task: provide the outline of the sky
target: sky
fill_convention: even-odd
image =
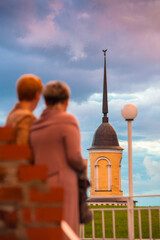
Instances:
[[[60,80],[65,82],[71,87],[71,99],[68,111],[76,116],[80,124],[83,157],[89,159],[87,148],[91,146],[94,133],[102,121],[102,104],[103,70],[104,61],[102,49],[107,49],[107,71],[109,116],[109,122],[116,131],[120,146],[124,148],[121,173],[123,194],[128,196],[128,164],[127,141],[127,123],[121,115],[121,110],[125,104],[130,103],[135,104],[138,109],[138,115],[132,123],[133,145],[133,177],[134,195],[143,195],[160,194],[160,109],[159,105],[160,97],[160,0],[26,0],[0,0],[0,100],[1,104],[0,111],[0,124],[4,126],[7,115],[17,100],[15,88],[17,79],[23,74],[32,73],[39,76],[45,85],[49,80]],[[138,205],[160,205],[160,198],[138,198]],[[43,100],[42,98],[34,114],[38,117],[44,108]]]

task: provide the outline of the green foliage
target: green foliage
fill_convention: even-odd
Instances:
[[[91,206],[92,209],[104,208],[108,209],[106,211],[104,210],[105,233],[105,238],[113,238],[113,219],[112,210],[109,210],[111,208],[115,208],[115,216],[116,238],[128,238],[128,225],[127,208],[125,207],[103,206]],[[160,229],[159,210],[157,209],[152,209],[151,211],[152,233],[152,238],[160,238]],[[142,237],[143,238],[149,238],[149,214],[147,209],[142,209],[141,211],[140,209],[141,215]],[[95,238],[103,238],[102,227],[102,212],[98,210],[97,210],[95,211],[94,212],[94,216],[95,226],[94,224],[95,232]],[[135,239],[140,238],[139,225],[139,220],[138,209],[139,208],[135,207],[134,214],[134,223]],[[85,225],[85,238],[92,238],[92,223],[90,222],[90,223]],[[122,210],[116,210],[116,208],[122,208]]]

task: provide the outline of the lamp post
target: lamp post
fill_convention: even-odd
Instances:
[[[122,108],[121,113],[123,117],[128,123],[128,166],[129,184],[129,192],[128,209],[128,225],[129,235],[129,239],[132,240],[134,239],[134,223],[133,206],[133,178],[132,161],[132,122],[135,118],[136,117],[138,112],[137,107],[133,104],[127,104]]]

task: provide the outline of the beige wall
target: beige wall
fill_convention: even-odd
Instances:
[[[90,175],[91,187],[90,196],[120,196],[124,194],[121,190],[121,179],[120,168],[122,156],[122,151],[117,151],[117,152],[113,150],[112,152],[89,152],[90,166]],[[109,189],[109,187],[109,180],[111,185]],[[96,181],[96,174],[98,178]],[[111,189],[110,191],[108,190]]]

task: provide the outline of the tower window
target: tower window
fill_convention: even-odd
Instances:
[[[109,160],[105,157],[101,157],[96,160],[95,169],[95,190],[98,191],[111,191],[112,182],[111,175],[111,164]]]

